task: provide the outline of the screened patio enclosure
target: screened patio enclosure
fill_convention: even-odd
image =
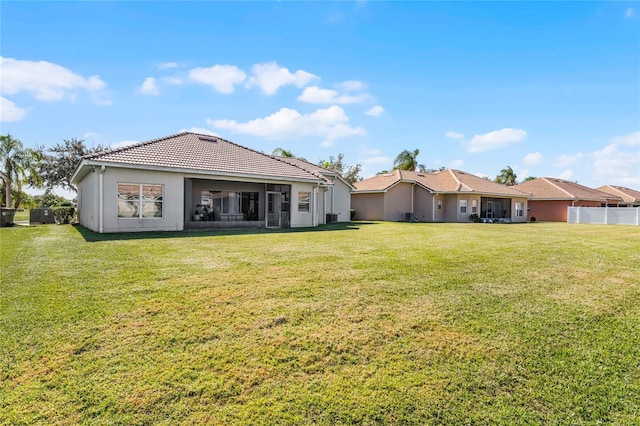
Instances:
[[[198,179],[185,179],[185,229],[234,228],[288,228],[290,224],[290,207],[291,185],[277,184]]]
[[[481,202],[480,217],[483,219],[511,219],[511,198],[501,198],[481,197]]]

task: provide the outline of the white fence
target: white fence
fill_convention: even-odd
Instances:
[[[640,226],[640,207],[568,207],[567,223],[596,224],[608,224],[631,225]]]

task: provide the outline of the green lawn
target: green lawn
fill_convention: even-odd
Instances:
[[[0,288],[0,424],[369,424],[640,424],[640,227],[551,224],[496,225],[459,224],[357,223],[332,225],[313,230],[278,232],[159,233],[140,235],[98,235],[75,226],[57,225],[0,229],[2,281]]]

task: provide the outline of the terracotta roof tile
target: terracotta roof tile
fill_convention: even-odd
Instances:
[[[616,196],[621,197],[624,202],[629,203],[636,203],[640,202],[640,191],[635,190],[627,187],[622,186],[610,185],[604,185],[595,189]]]
[[[395,170],[389,173],[378,175],[354,184],[356,188],[356,192],[373,191],[384,191],[397,182],[416,182],[434,192],[447,193],[464,192],[507,196],[516,197],[529,197],[527,194],[513,187],[508,187],[462,171],[450,169],[433,173]]]
[[[532,195],[533,200],[539,199],[552,200],[582,200],[601,201],[621,198],[576,183],[557,178],[540,177],[517,185],[516,188]]]
[[[283,161],[277,158],[242,146],[218,137],[187,132],[181,133],[121,148],[108,150],[86,156],[84,159],[101,162],[164,167],[178,169],[196,170],[235,175],[251,175],[316,180],[320,179],[312,172]]]

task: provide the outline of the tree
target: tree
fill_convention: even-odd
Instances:
[[[94,148],[87,148],[81,139],[72,138],[70,139],[64,139],[62,143],[58,143],[51,148],[46,150],[40,169],[40,173],[47,192],[52,191],[54,187],[58,187],[77,192],[77,188],[72,184],[71,179],[83,156],[105,149],[99,145]]]
[[[418,164],[417,158],[419,154],[419,148],[412,151],[409,151],[405,149],[395,158],[393,165],[393,170],[399,170],[418,171],[425,172],[426,168],[423,164]]]
[[[362,180],[359,174],[362,168],[360,164],[350,165],[345,165],[343,161],[344,155],[341,153],[339,153],[337,159],[332,156],[329,156],[329,160],[320,160],[318,164],[319,165],[324,168],[333,171],[337,173],[348,182],[351,184]]]
[[[272,152],[272,155],[274,155],[282,157],[295,158],[295,155],[293,155],[292,151],[286,150],[282,148],[278,147],[279,148],[275,148]]]
[[[64,197],[51,193],[46,193],[42,195],[37,195],[33,197],[34,202],[37,207],[54,207],[68,201]]]
[[[24,148],[21,141],[8,134],[0,136],[0,159],[2,163],[0,171],[0,176],[4,182],[5,201],[4,206],[11,207],[12,190],[15,190],[15,201],[14,205],[16,209],[20,204],[22,193],[22,185],[27,184],[35,186],[39,186],[42,181],[38,172],[38,165],[42,158],[41,153],[37,150],[29,148]]]
[[[501,170],[499,175],[495,178],[494,182],[513,187],[516,183],[517,176],[511,167],[507,165],[507,167]]]
[[[530,180],[534,180],[537,178],[534,176],[527,176],[529,177],[525,178],[523,182],[532,181]]]

